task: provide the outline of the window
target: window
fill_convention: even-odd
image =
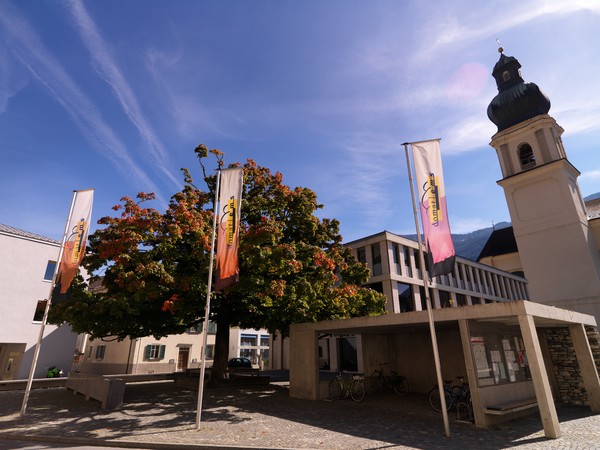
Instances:
[[[413,306],[412,289],[410,285],[402,283],[397,283],[400,309],[400,312],[406,312],[414,310]]]
[[[189,334],[196,334],[201,332],[202,328],[202,324],[200,323],[198,324],[191,326],[193,327],[188,328],[186,332]]]
[[[382,273],[382,264],[381,251],[380,244],[378,243],[371,246],[371,250],[373,267],[373,276],[381,275]]]
[[[261,335],[260,338],[260,346],[265,347],[269,347],[270,340],[268,335]]]
[[[536,163],[532,148],[529,144],[522,144],[519,148],[518,152],[520,164],[522,169],[527,169],[535,166]]]
[[[395,273],[400,274],[401,274],[400,257],[400,249],[398,244],[393,242],[392,247],[393,261]]]
[[[97,360],[101,360],[104,358],[106,346],[104,345],[100,345],[96,347],[95,358]]]
[[[90,359],[93,353],[93,348],[95,347],[91,346],[90,345],[88,352],[87,358]]]
[[[195,334],[196,333],[201,333],[203,330],[203,322],[201,322],[191,327],[187,330],[187,333]],[[208,330],[208,334],[216,334],[217,326],[216,322],[209,321]]]
[[[157,344],[146,345],[144,355],[144,360],[160,360],[164,359],[166,346]]]
[[[37,302],[36,309],[34,313],[33,321],[36,322],[42,322],[46,306],[47,300],[41,300]]]
[[[407,273],[405,275],[409,277],[412,277],[412,273],[410,257],[410,248],[406,247],[403,247],[404,261],[405,265],[407,269]]]
[[[207,333],[210,334],[216,334],[217,332],[217,326],[216,322],[209,321],[207,329]]]
[[[439,292],[440,306],[443,308],[451,307],[452,303],[449,292],[440,290]]]
[[[255,335],[246,334],[242,334],[240,340],[240,346],[245,347],[257,346],[257,336]]]
[[[366,252],[364,247],[360,247],[362,248],[357,249],[357,257],[358,261],[362,263],[366,263]]]
[[[503,77],[503,81],[508,81],[510,79],[510,75],[509,71],[504,71],[502,75]]]
[[[206,346],[205,357],[209,359],[211,359],[213,358],[214,350],[214,345],[211,344]]]
[[[48,261],[44,276],[44,281],[52,281],[53,279],[54,274],[56,266],[56,261]]]

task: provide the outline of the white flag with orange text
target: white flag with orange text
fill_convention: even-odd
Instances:
[[[429,262],[430,278],[452,272],[455,260],[455,253],[449,225],[439,140],[411,143],[414,162],[423,231]]]
[[[222,170],[220,179],[219,211],[218,222],[216,264],[215,290],[221,290],[236,284],[239,280],[238,252],[239,244],[239,227],[241,215],[241,200],[243,181],[243,168],[231,168]]]
[[[59,269],[56,280],[55,294],[52,301],[56,301],[62,295],[66,294],[78,270],[85,253],[87,242],[87,238],[90,226],[94,191],[93,189],[86,190],[74,191],[73,205],[69,219],[69,227],[64,238],[64,246]]]

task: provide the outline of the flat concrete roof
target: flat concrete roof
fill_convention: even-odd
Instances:
[[[529,315],[533,316],[536,327],[542,328],[566,327],[572,324],[582,324],[586,326],[596,326],[596,321],[594,316],[525,300],[498,302],[480,305],[453,307],[432,310],[434,320],[436,327],[455,327],[458,320],[464,319],[518,326],[518,315]],[[397,333],[400,328],[427,328],[429,323],[427,311],[414,311],[402,313],[334,320],[311,323],[292,324],[292,329],[341,334],[366,334],[370,333],[385,334]]]

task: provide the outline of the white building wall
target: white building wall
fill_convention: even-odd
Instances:
[[[0,224],[0,284],[2,288],[0,292],[0,380],[11,379],[23,379],[29,376],[34,351],[42,322],[33,322],[34,315],[38,301],[48,299],[52,280],[45,281],[44,276],[48,262],[57,260],[60,247],[58,242],[8,227]],[[45,331],[34,377],[46,377],[47,367],[56,366],[66,373],[70,370],[75,348],[76,336],[68,326],[46,325]]]

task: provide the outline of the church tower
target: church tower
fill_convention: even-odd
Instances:
[[[577,183],[580,173],[568,160],[561,138],[563,130],[548,113],[551,102],[535,83],[526,83],[521,76],[521,66],[516,58],[505,55],[500,47],[501,55],[492,72],[499,91],[488,107],[487,116],[499,128],[489,144],[496,150],[503,178],[497,182],[504,190],[524,273],[529,282],[530,296],[534,301],[594,315],[600,323],[600,253],[589,226],[586,208]]]

